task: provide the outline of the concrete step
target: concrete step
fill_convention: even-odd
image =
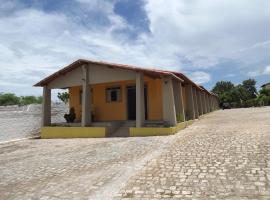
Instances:
[[[128,137],[129,135],[129,127],[125,126],[122,126],[120,127],[113,132],[110,136],[111,137]]]
[[[123,122],[122,127],[135,127],[136,125],[136,121],[125,121],[127,122]]]

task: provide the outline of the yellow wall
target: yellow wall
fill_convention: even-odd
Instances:
[[[92,98],[92,112],[94,115],[94,119],[97,121],[123,120],[127,120],[127,86],[135,85],[135,81],[123,81],[119,82],[115,82],[98,84],[91,85],[92,93],[93,97]],[[162,120],[162,87],[160,79],[153,79],[145,76],[145,84],[147,85],[148,93],[148,120]],[[70,97],[70,102],[69,100],[70,107],[74,107],[76,114],[76,119],[78,122],[81,118],[81,109],[80,96],[81,86],[76,86],[69,89]],[[107,87],[111,87],[112,86],[121,86],[121,102],[106,102],[106,95],[105,91]]]
[[[41,130],[41,137],[42,139],[61,138],[101,138],[106,137],[106,128],[104,127],[42,127]]]
[[[146,136],[158,136],[174,134],[190,125],[190,124],[183,122],[179,123],[176,126],[172,127],[143,127],[139,128],[135,127],[130,127],[129,130],[129,136],[135,137],[136,136],[141,136],[139,137]]]
[[[69,88],[69,103],[70,109],[72,106],[75,110],[76,116],[76,120],[80,120],[81,118],[81,107],[80,100],[79,95],[80,97],[81,86],[75,86],[77,87],[73,87]]]
[[[148,119],[151,120],[161,120],[163,119],[162,102],[162,84],[161,79],[149,79],[149,78],[145,80],[148,88]]]

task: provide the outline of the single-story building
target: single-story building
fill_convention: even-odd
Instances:
[[[270,82],[268,83],[266,83],[261,86],[263,89],[270,89]]]
[[[218,99],[216,95],[208,91],[202,86],[197,85],[182,73],[155,69],[144,68],[127,65],[79,59],[66,67],[58,71],[37,83],[33,86],[43,87],[43,102],[41,138],[89,137],[128,136],[165,135],[174,133],[190,124],[192,120],[197,119],[202,115],[218,109]],[[59,124],[51,124],[51,89],[67,89],[68,87],[69,92],[69,106],[74,109],[76,116],[75,123]]]

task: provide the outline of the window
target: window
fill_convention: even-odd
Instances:
[[[119,102],[121,99],[121,88],[119,87],[109,87],[111,88],[106,88],[106,102]]]

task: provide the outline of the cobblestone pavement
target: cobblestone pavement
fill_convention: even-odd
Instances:
[[[202,120],[196,121],[193,125],[173,136],[136,138],[72,139],[44,140],[36,139],[4,144],[0,144],[0,199],[96,199],[100,200],[113,199],[163,199],[167,198],[176,199],[270,199],[270,107],[266,108],[246,109],[219,111],[204,116]]]
[[[126,186],[122,188],[119,194],[115,199],[218,199],[270,199],[270,107],[266,108],[259,108],[228,110],[215,112],[206,116],[190,127],[176,135],[175,142],[159,156],[153,159],[139,172],[128,180]]]
[[[0,145],[0,200],[17,199],[19,200],[26,199],[110,199],[116,194],[126,181],[135,171],[140,169],[146,161],[156,156],[159,151],[166,146],[171,143],[173,136],[167,137],[128,138],[77,139],[64,139],[48,140],[34,139]]]

